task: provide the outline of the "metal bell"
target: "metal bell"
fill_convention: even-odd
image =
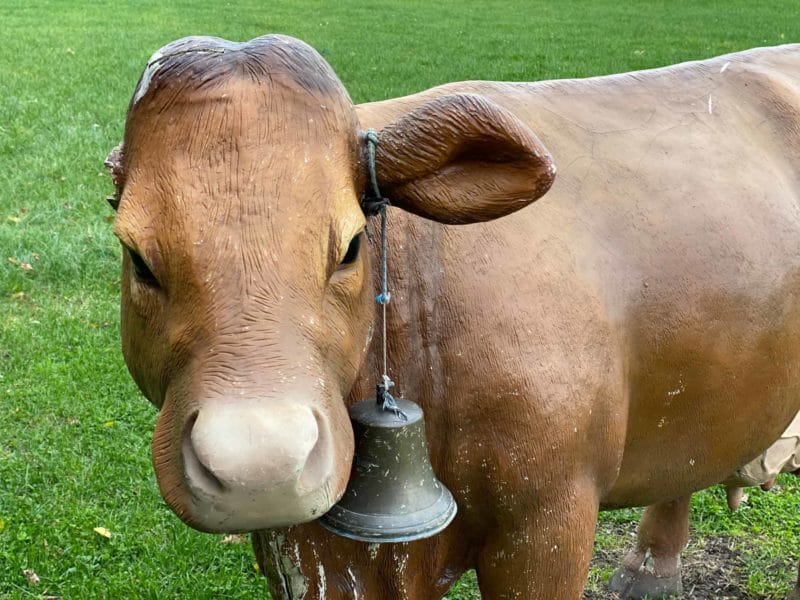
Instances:
[[[342,500],[320,519],[321,524],[333,533],[352,539],[374,543],[405,542],[430,537],[443,530],[455,518],[457,506],[450,491],[436,478],[431,465],[427,448],[422,409],[415,403],[402,399],[394,400],[399,411],[386,410],[373,399],[360,402],[350,409],[356,443],[351,479]],[[398,414],[401,410],[405,418]]]

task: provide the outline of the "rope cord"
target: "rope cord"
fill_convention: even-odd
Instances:
[[[388,289],[388,277],[387,208],[390,200],[382,197],[377,181],[375,151],[378,144],[378,137],[376,132],[371,129],[366,132],[365,139],[367,147],[368,167],[371,188],[362,200],[362,208],[368,217],[379,215],[381,219],[380,266],[380,292],[375,298],[382,308],[382,347],[383,369],[380,382],[376,387],[376,401],[383,410],[393,412],[397,417],[407,420],[407,416],[398,406],[396,400],[389,391],[395,384],[388,375],[387,311],[387,306],[391,299],[391,295]]]

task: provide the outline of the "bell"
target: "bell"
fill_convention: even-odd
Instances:
[[[332,532],[347,538],[374,543],[405,542],[430,537],[442,531],[456,516],[457,506],[450,491],[436,478],[431,465],[427,448],[422,410],[416,403],[402,399],[393,399],[392,409],[387,410],[373,399],[359,402],[350,409],[356,443],[351,479],[342,499],[320,519],[321,524]]]

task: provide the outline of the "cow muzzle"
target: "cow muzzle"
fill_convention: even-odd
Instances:
[[[338,493],[332,489],[333,451],[329,425],[317,412],[305,405],[287,400],[278,403],[243,399],[215,401],[204,406],[189,419],[183,432],[182,453],[185,479],[191,498],[185,520],[198,529],[220,532],[238,532],[292,525],[318,518],[338,500]]]

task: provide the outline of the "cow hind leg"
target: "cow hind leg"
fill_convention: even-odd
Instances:
[[[800,565],[798,568],[798,578],[794,589],[790,593],[787,597],[787,600],[800,600]]]
[[[544,499],[532,510],[516,512],[509,522],[499,522],[495,532],[489,536],[479,554],[477,572],[481,595],[484,600],[579,600],[587,579],[598,510],[597,493],[587,485],[585,489],[568,486],[554,493],[554,497]]]
[[[682,588],[680,569],[680,554],[688,540],[689,512],[691,495],[671,501],[652,505],[646,508],[639,525],[636,547],[624,558],[622,566],[614,573],[610,582],[610,588],[625,599],[666,598],[681,594]]]

